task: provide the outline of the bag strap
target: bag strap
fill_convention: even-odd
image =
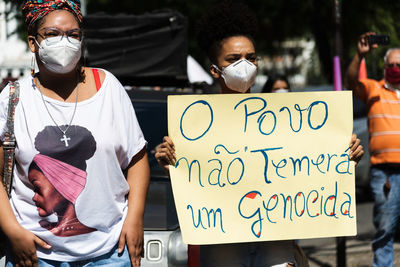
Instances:
[[[14,164],[15,160],[14,155],[16,143],[14,132],[14,122],[15,108],[18,103],[19,99],[19,91],[20,87],[18,82],[11,82],[10,85],[9,98],[8,109],[8,113],[6,127],[7,125],[7,130],[5,134],[2,146],[3,146],[4,158],[3,177],[2,181],[7,193],[9,198],[11,197],[11,191],[13,180],[13,172]]]

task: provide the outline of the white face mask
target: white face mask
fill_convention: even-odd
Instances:
[[[39,45],[39,57],[42,62],[47,69],[53,72],[58,73],[67,73],[73,70],[76,66],[81,56],[81,41],[69,37],[69,42],[67,38],[62,38],[61,41],[58,41],[59,37],[51,37],[44,40],[39,44],[37,42],[35,38],[35,42]]]
[[[280,89],[276,89],[272,92],[277,93],[285,93],[289,92],[289,90],[284,88],[278,88]]]
[[[243,93],[247,91],[254,83],[256,78],[257,72],[257,66],[245,59],[241,59],[233,63],[226,67],[221,71],[217,66],[213,65],[217,70],[221,72],[221,75],[224,80],[227,87],[232,90]]]

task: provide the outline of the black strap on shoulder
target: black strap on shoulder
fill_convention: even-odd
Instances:
[[[10,84],[9,99],[8,109],[7,124],[6,122],[7,129],[3,141],[2,145],[4,153],[4,162],[2,182],[5,187],[7,194],[10,199],[12,185],[13,181],[13,172],[14,164],[15,160],[14,155],[16,143],[14,132],[14,119],[15,109],[18,103],[19,99],[19,82],[11,82]]]

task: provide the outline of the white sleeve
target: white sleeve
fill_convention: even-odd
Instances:
[[[114,103],[118,111],[118,115],[116,118],[120,121],[117,123],[119,130],[120,142],[120,148],[117,152],[121,168],[126,169],[132,159],[140,150],[147,145],[147,143],[144,137],[136,116],[136,114],[131,101],[126,91],[123,87],[115,77],[113,77],[118,84],[115,89],[116,95],[119,95],[118,99],[116,98]]]

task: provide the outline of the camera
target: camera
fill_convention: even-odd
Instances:
[[[388,45],[390,43],[390,39],[389,35],[369,35],[368,39],[369,45],[375,44],[382,45]]]

